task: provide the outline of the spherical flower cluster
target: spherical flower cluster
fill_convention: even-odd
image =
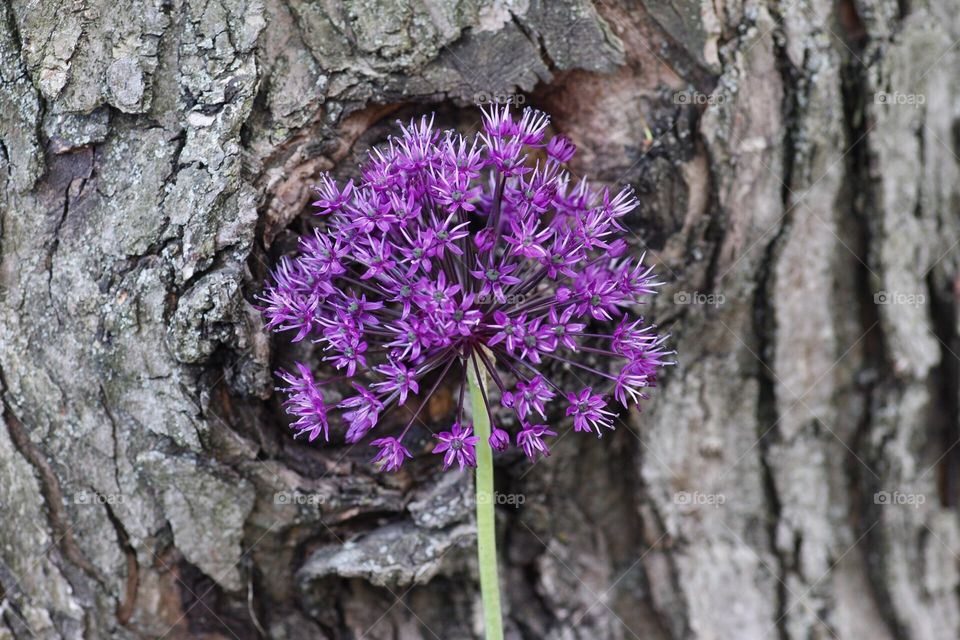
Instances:
[[[549,118],[528,107],[518,119],[506,106],[485,110],[482,132],[472,138],[434,128],[432,118],[401,126],[402,134],[371,154],[357,183],[340,184],[324,175],[314,204],[324,222],[302,241],[298,257],[281,259],[260,299],[269,329],[292,332],[294,341],[309,339],[321,346],[323,359],[342,374],[318,381],[306,366],[297,362],[297,372],[278,372],[287,387],[286,406],[298,435],[329,440],[331,411],[339,408],[347,425],[345,440],[354,444],[374,431],[382,414],[416,396],[411,418],[401,433],[374,438],[375,460],[385,470],[396,470],[411,455],[402,442],[417,416],[446,377],[457,376],[461,385],[457,421],[438,437],[434,452],[443,456],[445,466],[476,466],[476,445],[503,452],[512,441],[505,424],[495,424],[488,442],[479,444],[463,414],[463,390],[468,369],[487,375],[499,391],[500,403],[516,416],[513,441],[530,459],[550,455],[546,437],[557,435],[546,425],[548,404],[564,401],[575,431],[600,434],[614,427],[615,412],[608,409],[608,392],[625,407],[643,400],[665,361],[664,337],[631,313],[658,285],[642,258],[630,257],[621,219],[638,204],[632,192],[590,188],[586,180],[574,181],[563,167],[576,150],[563,135],[544,140]],[[574,389],[563,389],[546,374],[547,362],[559,363],[577,379],[591,380]],[[334,406],[328,406],[322,385],[349,380],[355,392]],[[584,353],[611,363],[609,372],[584,363]]]

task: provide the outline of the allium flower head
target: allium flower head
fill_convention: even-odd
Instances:
[[[411,454],[401,443],[428,400],[448,376],[460,383],[457,422],[438,435],[434,451],[444,456],[444,468],[475,466],[477,445],[502,451],[510,446],[510,428],[517,446],[531,459],[550,455],[546,437],[557,435],[546,425],[531,422],[547,420],[556,401],[564,405],[576,431],[597,433],[613,428],[615,413],[606,408],[613,397],[625,407],[645,399],[669,355],[662,336],[633,312],[657,287],[651,267],[629,253],[623,218],[638,205],[630,188],[615,193],[572,178],[563,165],[575,155],[575,146],[564,136],[547,137],[549,116],[527,107],[518,117],[506,106],[491,106],[483,114],[483,132],[469,138],[452,131],[439,131],[427,117],[400,127],[402,134],[370,153],[357,183],[340,184],[325,174],[316,188],[318,227],[302,239],[299,256],[282,258],[260,298],[269,330],[291,332],[292,341],[311,340],[319,346],[320,357],[335,374],[316,378],[306,365],[296,363],[297,373],[279,372],[289,397],[285,404],[298,435],[328,440],[332,415],[320,387],[349,379],[355,391],[336,405],[350,443],[376,435],[371,444],[379,449],[374,461],[387,471],[397,470]],[[517,428],[500,418],[487,442],[480,442],[464,421],[463,390],[469,369],[492,380],[501,405],[513,412]],[[381,415],[410,399],[415,404],[408,424],[397,434],[377,433]],[[559,386],[558,375],[576,379],[572,389]],[[485,398],[492,419],[493,404]]]

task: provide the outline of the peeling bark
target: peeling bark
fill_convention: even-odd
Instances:
[[[648,408],[600,442],[581,443],[561,419],[555,455],[532,467],[512,453],[498,461],[498,489],[516,501],[498,508],[508,638],[900,638],[936,640],[960,636],[960,447],[958,268],[960,261],[960,16],[946,0],[922,4],[873,0],[638,4],[621,0],[403,2],[275,0],[14,1],[0,6],[0,510],[0,638],[480,638],[470,479],[440,472],[429,456],[429,432],[414,432],[418,457],[398,476],[373,473],[364,447],[311,446],[291,440],[270,371],[309,352],[264,334],[252,303],[270,263],[291,248],[308,208],[309,186],[323,170],[352,177],[358,158],[392,132],[395,120],[434,110],[445,125],[469,127],[477,120],[473,102],[511,94],[554,114],[554,126],[581,148],[574,172],[636,187],[643,204],[628,223],[666,282],[648,315],[670,332],[679,356]],[[427,410],[440,423],[449,409],[437,401]]]

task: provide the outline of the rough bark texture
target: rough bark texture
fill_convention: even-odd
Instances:
[[[650,315],[672,332],[679,357],[647,410],[598,443],[562,429],[554,457],[532,467],[512,455],[500,462],[498,486],[524,503],[499,508],[507,631],[510,638],[810,638],[943,639],[960,637],[958,319],[960,204],[960,14],[951,0],[808,0],[705,2],[430,0],[16,0],[0,3],[0,378],[0,638],[470,638],[480,628],[469,476],[445,474],[424,454],[397,477],[375,474],[365,447],[312,447],[291,440],[269,372],[296,352],[264,334],[251,303],[270,262],[291,248],[317,173],[352,174],[359,156],[391,132],[394,120],[436,109],[443,124],[475,125],[474,100],[514,93],[555,115],[555,126],[581,147],[575,171],[636,187],[644,204],[630,224],[668,282]]]

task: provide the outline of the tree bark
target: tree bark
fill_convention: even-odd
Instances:
[[[351,177],[365,152],[395,130],[394,121],[435,110],[442,125],[476,126],[475,101],[507,96],[544,109],[580,149],[572,170],[605,183],[635,185],[643,206],[629,221],[634,244],[647,250],[665,283],[648,314],[671,335],[678,358],[645,408],[601,441],[585,441],[560,419],[554,456],[533,466],[511,454],[498,461],[497,490],[514,501],[498,507],[505,621],[509,638],[745,638],[941,639],[960,637],[960,446],[958,297],[960,245],[960,14],[949,0],[728,2],[530,1],[89,0],[0,3],[0,361],[0,638],[465,638],[481,636],[470,475],[439,472],[423,431],[416,460],[397,476],[377,474],[366,448],[293,442],[274,389],[273,368],[310,353],[265,334],[253,305],[269,264],[293,247],[320,171]],[[437,402],[430,419],[443,422],[446,408]]]

